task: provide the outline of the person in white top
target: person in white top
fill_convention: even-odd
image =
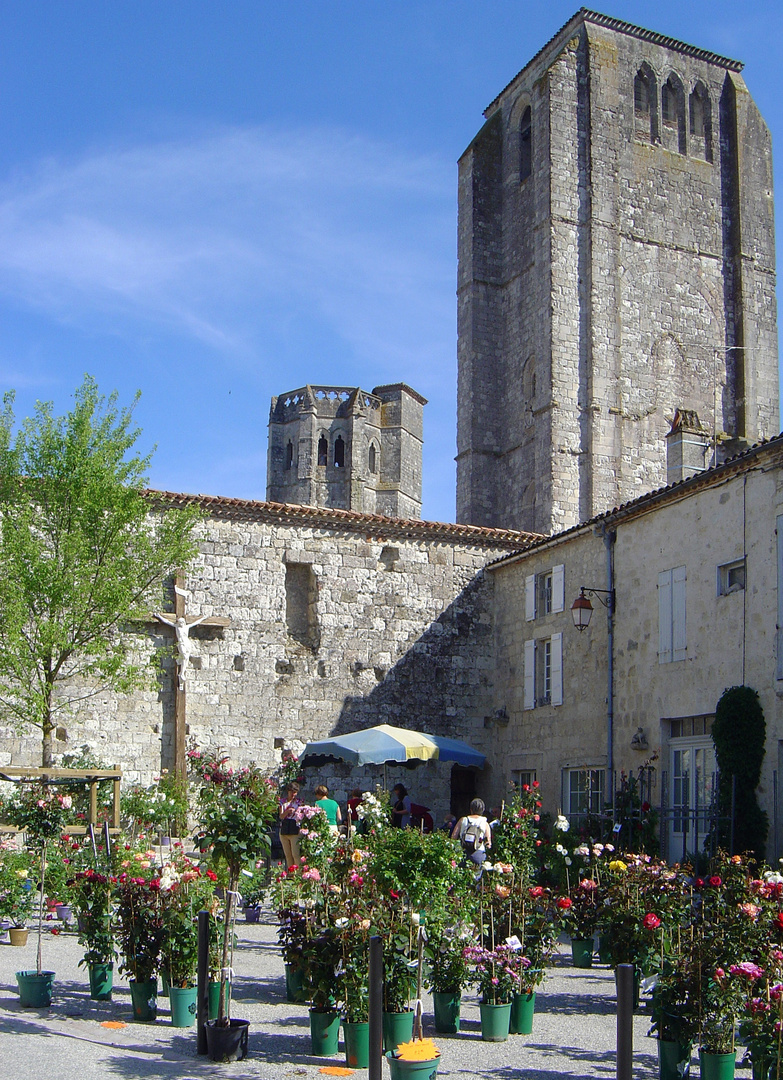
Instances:
[[[459,839],[462,845],[464,854],[474,863],[480,866],[487,859],[487,852],[492,846],[492,835],[490,826],[485,815],[485,806],[482,800],[477,798],[471,801],[469,814],[458,820],[451,834],[452,838]]]

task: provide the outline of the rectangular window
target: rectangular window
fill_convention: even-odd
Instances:
[[[605,769],[580,768],[578,769],[568,769],[564,771],[563,800],[566,815],[572,825],[583,825],[592,817],[598,817],[604,812],[605,796]]]
[[[659,632],[659,663],[668,663],[686,659],[686,568],[682,566],[658,574]]]
[[[710,734],[713,716],[671,719],[670,740],[671,801],[671,855],[677,858],[680,851],[695,851],[701,846],[709,828],[717,774],[714,747]]]
[[[286,626],[289,636],[303,645],[313,649],[318,648],[317,597],[317,580],[312,566],[308,564],[288,563],[285,567],[285,610]]]
[[[744,558],[718,567],[718,576],[717,587],[718,595],[725,595],[744,590],[746,571]]]
[[[562,679],[562,632],[548,638],[527,640],[524,644],[524,691],[523,708],[528,709],[549,705],[560,706],[563,700]]]
[[[522,769],[518,770],[512,770],[512,784],[521,792],[525,787],[530,788],[537,779],[537,771],[534,769]]]
[[[564,565],[560,564],[542,573],[527,575],[526,580],[526,620],[531,621],[550,614],[562,612],[564,608]]]

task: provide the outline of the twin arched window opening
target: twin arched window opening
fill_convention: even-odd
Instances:
[[[685,91],[678,77],[672,73],[661,88],[660,105],[660,117],[663,129],[663,141],[667,148],[683,155],[689,154],[712,161],[712,140],[710,98],[705,86],[700,82],[696,83],[688,99],[687,126],[692,141],[689,148],[686,124],[686,108]],[[636,136],[652,143],[661,142],[658,126],[656,78],[649,65],[644,64],[637,73],[634,80],[634,115]]]
[[[345,468],[345,444],[342,436],[338,435],[334,442],[333,451],[333,463],[334,467]],[[327,466],[328,462],[328,441],[325,435],[322,434],[318,440],[317,459],[318,466]]]

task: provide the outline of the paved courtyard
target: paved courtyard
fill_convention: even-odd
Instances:
[[[317,1078],[322,1065],[345,1065],[343,1055],[328,1060],[311,1056],[307,1007],[286,1002],[283,965],[276,943],[276,928],[270,912],[259,925],[237,923],[233,1016],[251,1020],[249,1057],[245,1061],[221,1066],[197,1055],[195,1030],[170,1027],[167,1000],[161,997],[157,1023],[133,1023],[127,981],[116,978],[112,1003],[91,1002],[84,969],[77,966],[82,953],[74,934],[45,935],[44,968],[56,971],[56,994],[49,1011],[20,1008],[14,971],[35,967],[36,942],[32,931],[25,947],[0,946],[0,1079],[13,1080],[145,1080],[149,1078],[188,1080],[219,1076],[229,1080]],[[471,1077],[536,1080],[557,1076],[614,1078],[616,1022],[613,973],[603,966],[581,972],[569,965],[570,952],[564,947],[538,996],[532,1036],[511,1036],[507,1043],[494,1044],[481,1042],[478,1005],[474,995],[463,1000],[461,1033],[456,1036],[435,1036],[441,1052],[438,1077],[460,1080]],[[648,1037],[649,1015],[642,1013],[634,1021],[634,1076],[657,1077],[656,1043]],[[425,998],[425,1033],[434,1036],[431,999]],[[128,1026],[111,1030],[100,1025],[106,1021],[125,1021]],[[357,1080],[367,1076],[366,1070],[356,1070]]]

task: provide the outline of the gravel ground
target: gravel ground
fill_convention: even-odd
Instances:
[[[221,1066],[196,1055],[195,1029],[175,1029],[170,1026],[167,999],[160,997],[157,1023],[133,1023],[127,981],[116,978],[112,1003],[91,1002],[84,969],[77,966],[82,953],[74,933],[45,937],[43,967],[56,972],[55,997],[50,1010],[21,1009],[14,972],[35,967],[36,941],[32,931],[24,948],[0,944],[0,1072],[2,1080],[99,1080],[145,1080],[151,1078],[189,1080],[218,1076],[231,1080],[319,1077],[320,1066],[345,1064],[342,1053],[331,1060],[311,1056],[307,1007],[286,1003],[283,965],[276,944],[276,926],[267,912],[258,925],[237,923],[238,943],[234,958],[235,978],[232,1015],[251,1020],[249,1056],[245,1061]],[[508,1043],[483,1043],[480,1037],[479,1009],[475,997],[463,998],[461,1033],[455,1036],[435,1036],[430,998],[425,998],[425,1033],[435,1037],[442,1054],[437,1076],[454,1080],[469,1077],[536,1080],[558,1076],[586,1078],[615,1076],[616,1016],[613,973],[603,966],[581,971],[570,966],[570,949],[564,946],[537,997],[533,1035],[510,1037]],[[650,1019],[645,1009],[634,1021],[634,1077],[657,1077],[656,1043],[646,1035]],[[123,1029],[106,1029],[100,1023],[109,1020],[128,1022]],[[366,1070],[356,1070],[357,1080],[366,1075]],[[694,1054],[693,1073],[697,1073],[697,1058]]]

